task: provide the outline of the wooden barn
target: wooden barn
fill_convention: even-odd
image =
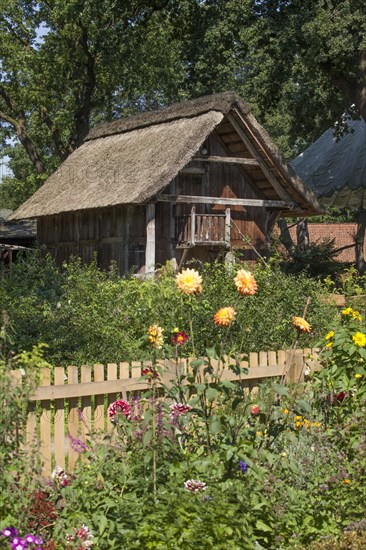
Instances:
[[[38,191],[13,214],[12,219],[37,218],[37,240],[48,248],[59,264],[71,256],[80,256],[86,263],[96,254],[101,268],[108,268],[113,259],[122,273],[134,269],[142,273],[151,273],[156,265],[175,259],[178,265],[191,258],[209,260],[235,249],[243,250],[243,259],[255,259],[253,247],[260,253],[265,253],[268,246],[268,237],[278,216],[304,216],[316,213],[321,209],[314,195],[290,169],[269,137],[250,112],[248,106],[235,94],[228,92],[172,105],[164,110],[148,112],[97,126],[90,133],[85,143],[69,157]]]

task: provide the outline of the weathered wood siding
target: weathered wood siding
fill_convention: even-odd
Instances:
[[[174,182],[175,192],[171,190],[172,184],[165,193],[170,194],[193,195],[247,199],[263,198],[254,189],[251,181],[245,170],[237,165],[201,162],[195,161],[188,165],[200,171],[200,173],[188,173],[184,172],[178,175]],[[231,248],[243,250],[244,259],[253,260],[257,258],[251,247],[243,243],[243,236],[249,237],[254,247],[261,253],[265,253],[267,245],[266,238],[269,215],[265,208],[255,207],[231,206]],[[208,154],[214,156],[223,156],[227,155],[218,137],[213,133],[205,144]],[[187,258],[195,257],[204,260],[212,260],[220,251],[207,248],[195,247],[189,251]],[[207,205],[197,204],[195,213],[202,214],[225,213],[225,205]],[[190,214],[192,205],[180,204],[175,207],[176,216],[182,216]],[[170,206],[164,204],[165,208]]]
[[[138,271],[145,263],[145,245],[146,239],[145,216],[145,206],[119,206],[110,208],[78,212],[65,213],[56,216],[40,218],[38,222],[37,236],[40,243],[45,245],[59,266],[73,256],[81,258],[83,262],[89,263],[96,254],[98,265],[103,269],[108,269],[113,260],[121,272],[125,272],[134,268]]]
[[[116,262],[121,273],[131,270],[144,271],[145,265],[146,230],[146,205],[130,206],[125,205],[81,212],[72,212],[50,217],[40,218],[38,222],[38,239],[41,244],[45,244],[60,266],[72,256],[80,256],[83,262],[89,263],[96,253],[99,267],[108,269],[112,261]],[[170,184],[162,193],[172,195],[189,195],[247,199],[278,198],[270,183],[264,179],[258,167],[210,162],[195,160],[190,163]],[[257,251],[262,254],[267,250],[267,235],[276,215],[262,207],[245,206],[231,206],[230,248],[243,251],[241,256],[248,261],[257,259],[255,252],[243,239],[248,238]],[[155,209],[155,261],[157,265],[164,264],[168,260],[174,258],[179,262],[183,254],[182,249],[176,249],[176,219],[191,214],[192,205],[157,202]],[[208,156],[235,156],[244,158],[250,156],[239,136],[228,121],[224,121],[208,139],[204,145]],[[185,260],[196,258],[205,261],[209,261],[228,252],[221,242],[221,246],[208,244],[189,248]],[[196,215],[215,214],[225,214],[226,205],[196,204]]]

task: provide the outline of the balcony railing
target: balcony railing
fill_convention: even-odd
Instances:
[[[214,246],[212,245],[230,246],[230,209],[226,209],[225,213],[221,214],[197,214],[194,206],[190,214],[176,217],[176,239],[178,247],[185,247],[199,245]]]

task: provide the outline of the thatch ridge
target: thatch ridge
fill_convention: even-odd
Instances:
[[[131,131],[136,129],[143,128],[153,125],[160,124],[184,118],[192,118],[211,111],[216,111],[227,114],[234,106],[245,115],[250,112],[249,106],[234,92],[224,92],[206,96],[202,96],[196,99],[188,100],[180,103],[176,103],[164,108],[164,109],[140,113],[123,119],[117,120],[107,123],[101,123],[91,130],[86,139],[86,141],[97,139],[108,136]]]

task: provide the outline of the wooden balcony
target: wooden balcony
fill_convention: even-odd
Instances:
[[[186,248],[194,246],[221,246],[230,247],[230,209],[226,209],[226,212],[222,214],[197,214],[194,206],[192,207],[191,214],[177,217],[175,226],[176,230],[176,236],[177,248]]]

